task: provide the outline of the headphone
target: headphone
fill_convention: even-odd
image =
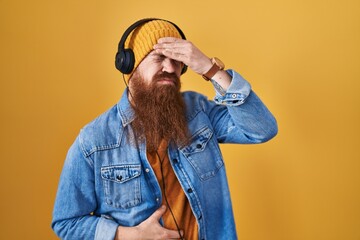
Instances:
[[[156,18],[147,18],[139,20],[131,25],[124,33],[118,45],[118,52],[116,53],[115,60],[115,65],[116,67],[121,73],[126,74],[130,74],[132,71],[134,67],[135,62],[135,58],[133,50],[130,48],[124,48],[125,46],[125,42],[131,32],[135,29],[141,25],[154,20],[160,20],[168,22],[172,24],[178,31],[182,38],[182,39],[186,40],[186,38],[184,34],[180,28],[175,24],[167,20]],[[181,74],[185,73],[187,69],[187,65],[184,65],[183,70],[182,68]]]

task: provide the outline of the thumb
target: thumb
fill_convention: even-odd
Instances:
[[[149,217],[154,218],[158,221],[166,211],[166,207],[167,206],[163,205],[155,211],[155,212]]]

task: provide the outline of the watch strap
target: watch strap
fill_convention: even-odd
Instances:
[[[213,78],[215,74],[219,71],[224,69],[225,67],[224,63],[219,59],[215,57],[213,57],[212,59],[211,57],[212,66],[206,73],[202,75],[204,79],[208,81]]]
[[[202,76],[205,80],[209,81],[220,69],[221,71],[221,69],[216,63],[212,61],[213,63],[212,67],[204,74]]]

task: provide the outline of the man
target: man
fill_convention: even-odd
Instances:
[[[53,216],[52,226],[57,235],[64,239],[192,239],[237,239],[234,220],[224,164],[218,143],[259,143],[267,141],[277,134],[276,120],[252,90],[248,82],[233,70],[223,71],[223,63],[218,59],[208,57],[187,40],[179,28],[169,21],[158,19],[145,19],[138,22],[126,31],[119,45],[119,49],[116,59],[116,66],[121,71],[128,85],[119,103],[83,128],[68,153],[60,180]],[[216,91],[215,101],[210,101],[203,95],[193,92],[180,92],[180,75],[185,72],[186,66],[201,76],[196,81],[202,81],[206,84],[212,83]]]

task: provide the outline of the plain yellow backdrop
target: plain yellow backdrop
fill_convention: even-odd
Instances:
[[[124,88],[120,73],[114,68],[114,58],[118,42],[125,28],[138,19],[146,17],[161,17],[172,21],[180,26],[188,38],[210,57],[216,56],[223,60],[228,68],[234,68],[250,81],[253,88],[275,115],[279,125],[279,135],[270,142],[259,145],[227,145],[222,147],[229,179],[239,239],[246,240],[360,240],[360,126],[360,1],[282,0],[222,0],[144,1],[102,0],[50,1],[0,0],[0,96],[1,100],[0,149],[0,239],[57,239],[50,227],[52,210],[59,177],[66,153],[81,127],[117,102]],[[182,79],[184,91],[190,89],[214,97],[212,87],[200,77],[189,71]]]

